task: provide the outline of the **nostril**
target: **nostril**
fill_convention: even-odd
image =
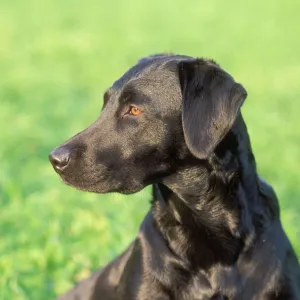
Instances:
[[[63,167],[67,165],[69,161],[69,157],[58,157],[51,155],[50,158],[51,162],[54,166]]]
[[[56,171],[61,171],[65,169],[69,163],[70,159],[70,153],[69,149],[65,146],[63,146],[53,150],[49,155],[49,159]]]

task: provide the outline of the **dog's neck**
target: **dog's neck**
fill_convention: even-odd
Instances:
[[[167,241],[169,246],[175,253],[195,266],[200,266],[204,269],[217,262],[227,264],[233,263],[245,245],[247,238],[254,229],[254,218],[261,214],[262,207],[258,189],[258,181],[255,162],[251,149],[248,135],[241,116],[232,129],[220,144],[213,155],[206,161],[202,161],[191,158],[179,166],[177,171],[164,179],[162,183],[154,185],[154,200],[152,212],[159,229]]]

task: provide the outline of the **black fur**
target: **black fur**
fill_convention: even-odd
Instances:
[[[66,183],[79,189],[100,193],[112,192],[133,193],[150,184],[154,185],[152,207],[142,223],[137,238],[124,253],[104,268],[58,299],[63,300],[103,299],[110,300],[164,300],[202,300],[206,299],[225,300],[233,299],[244,300],[300,299],[300,273],[297,259],[280,223],[278,201],[272,188],[257,175],[256,166],[245,124],[239,109],[246,97],[246,90],[213,61],[182,56],[161,54],[142,59],[118,80],[105,94],[103,111],[97,121],[52,152],[50,157],[55,169]],[[131,104],[144,112],[138,116],[129,115]]]

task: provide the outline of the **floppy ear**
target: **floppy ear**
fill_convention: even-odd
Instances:
[[[205,159],[213,152],[215,148],[228,132],[232,126],[247,95],[247,93],[243,86],[235,82],[232,77],[212,62],[199,59],[195,60],[188,60],[179,62],[179,78],[182,94],[182,119],[184,135],[186,143],[190,151],[197,157],[201,159]]]

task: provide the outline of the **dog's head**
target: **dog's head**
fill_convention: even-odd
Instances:
[[[177,167],[189,156],[199,160],[206,160],[214,151],[216,147],[225,136],[233,125],[246,95],[245,89],[217,65],[213,61],[174,55],[155,55],[141,60],[110,87],[104,95],[104,105],[100,116],[93,124],[52,151],[50,155],[50,160],[54,168],[66,183],[80,189],[101,193],[116,191],[124,193],[133,193],[152,183],[157,182],[176,171]]]

